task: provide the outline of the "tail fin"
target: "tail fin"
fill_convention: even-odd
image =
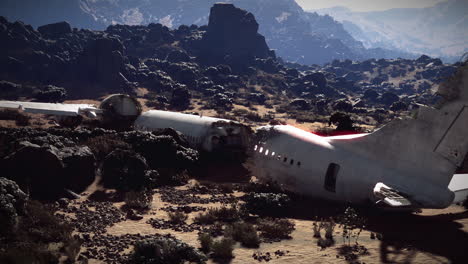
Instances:
[[[395,120],[384,127],[369,135],[355,140],[351,144],[365,155],[374,155],[390,167],[420,177],[426,177],[428,181],[441,186],[447,186],[456,170],[463,162],[464,158],[468,152],[468,63],[464,63],[453,76],[439,87],[438,93],[445,99],[437,108],[421,107],[418,111],[414,119],[403,119]]]

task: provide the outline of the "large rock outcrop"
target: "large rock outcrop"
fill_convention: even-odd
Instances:
[[[255,58],[262,58],[275,57],[274,52],[269,49],[263,36],[258,33],[259,25],[255,19],[254,15],[242,9],[236,8],[233,4],[223,3],[217,3],[211,9],[207,33],[203,36],[203,48],[201,56],[201,60],[208,64],[227,64],[236,69],[241,68],[252,63]]]

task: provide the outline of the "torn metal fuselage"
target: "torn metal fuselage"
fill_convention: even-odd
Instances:
[[[136,129],[149,131],[166,128],[171,128],[180,132],[185,136],[192,147],[206,152],[219,154],[228,158],[244,160],[247,158],[247,150],[250,148],[253,131],[250,127],[237,122],[224,119],[208,117],[196,115],[156,110],[153,110],[143,113],[136,119],[135,124]]]

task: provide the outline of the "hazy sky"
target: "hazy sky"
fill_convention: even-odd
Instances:
[[[303,9],[307,10],[314,9],[327,8],[337,6],[344,6],[349,8],[354,11],[367,11],[384,10],[394,8],[411,8],[409,7],[417,8],[428,7],[440,2],[442,2],[445,0],[296,0],[297,3],[302,6]]]

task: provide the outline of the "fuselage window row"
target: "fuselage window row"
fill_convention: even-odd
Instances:
[[[257,152],[262,153],[266,156],[276,157],[278,159],[276,160],[281,160],[282,156],[278,154],[277,156],[275,151],[269,151],[271,150],[261,147],[260,147],[257,145],[254,146],[254,151]],[[290,159],[289,162],[290,165],[294,165],[294,159]],[[283,161],[285,164],[288,160],[288,158],[284,156]],[[300,161],[296,161],[298,162],[296,163],[298,167],[301,167],[301,163]]]

